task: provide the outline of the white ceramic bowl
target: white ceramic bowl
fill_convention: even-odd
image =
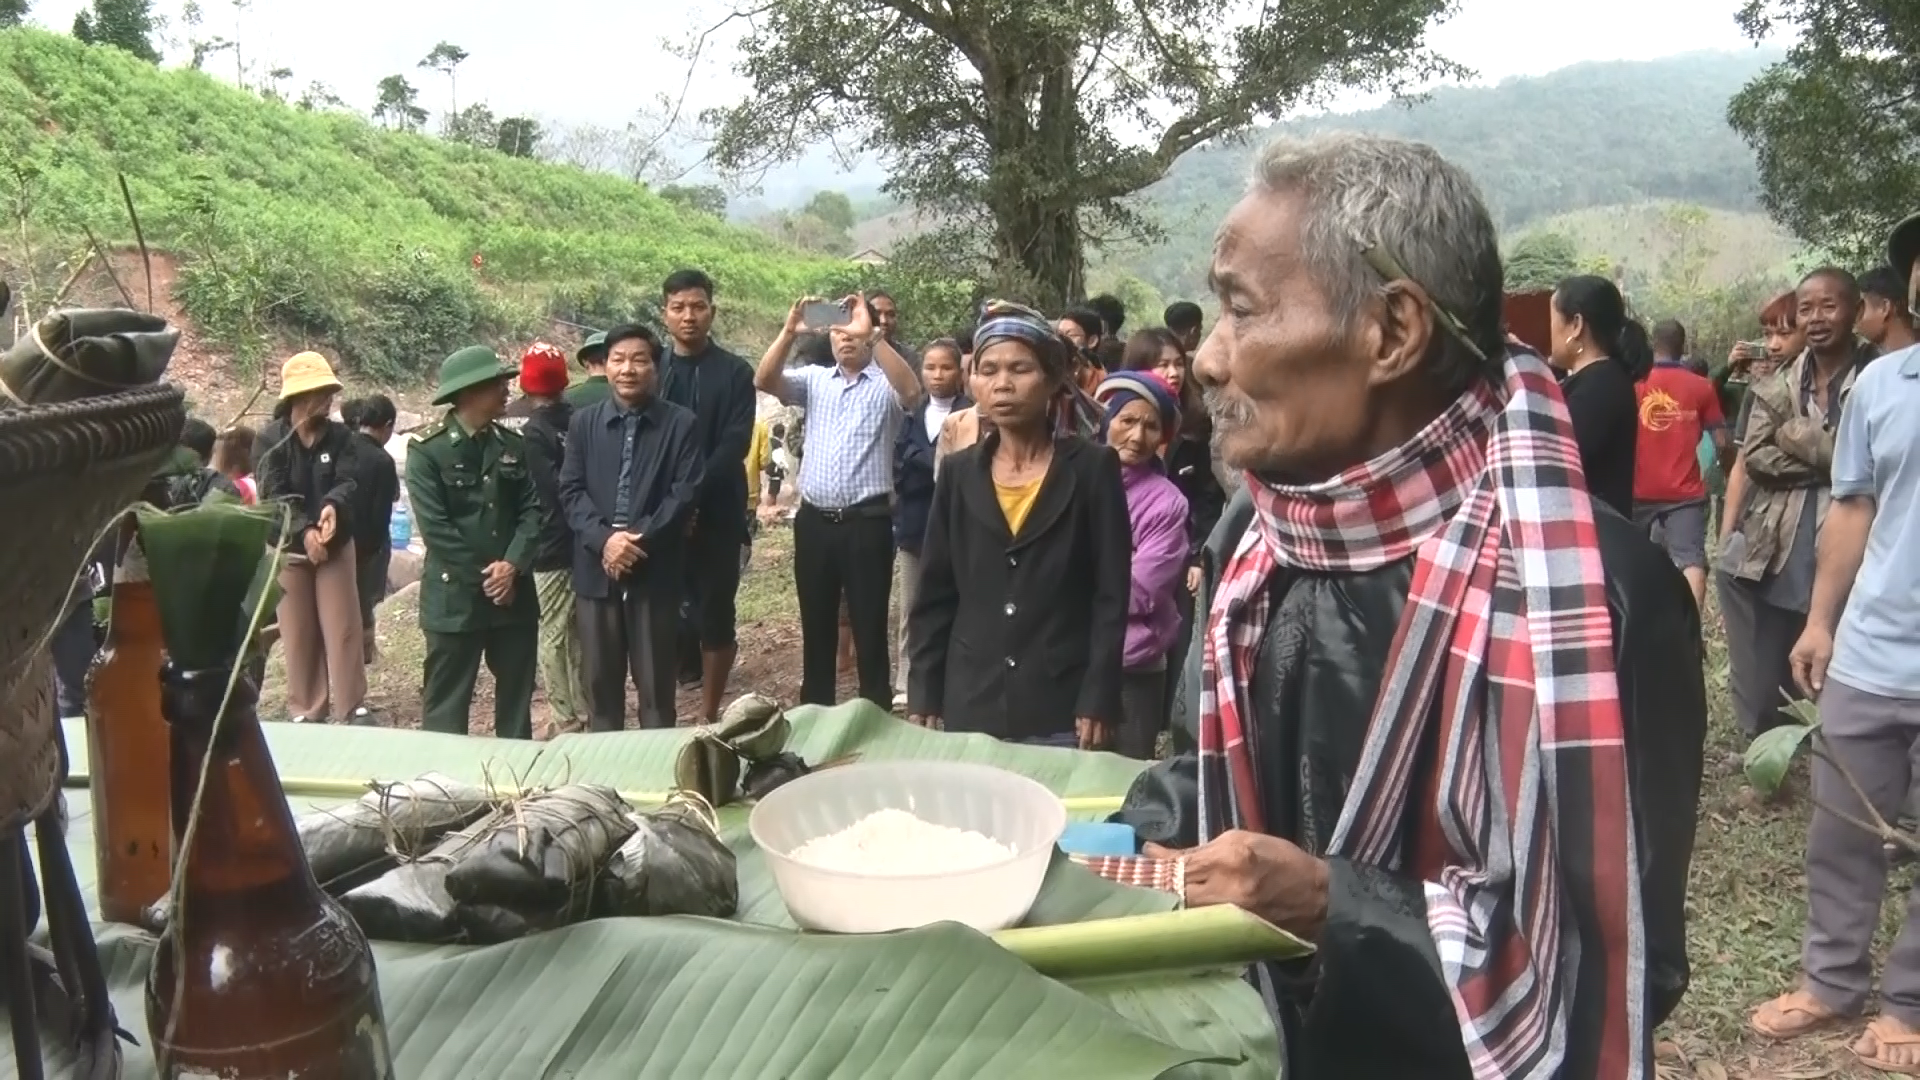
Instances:
[[[1066,821],[1065,808],[1051,791],[1031,779],[991,766],[945,762],[895,761],[840,765],[790,781],[760,800],[750,815],[749,832],[772,868],[775,882],[794,920],[803,928],[843,933],[879,933],[952,920],[988,933],[1019,924],[1033,904]],[[831,870],[796,861],[790,854],[808,841],[843,830],[869,814],[885,809],[901,809],[937,825],[976,831],[1012,847],[1016,853],[1003,861],[956,873],[913,875],[862,874]]]

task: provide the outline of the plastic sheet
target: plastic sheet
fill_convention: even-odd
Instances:
[[[315,877],[327,891],[338,896],[380,876],[404,860],[424,853],[448,833],[481,818],[493,801],[488,790],[434,773],[410,781],[379,785],[350,806],[306,813],[295,824]]]
[[[432,944],[460,941],[465,935],[457,913],[459,906],[446,889],[446,879],[458,860],[479,846],[495,829],[509,820],[509,811],[502,808],[445,837],[426,854],[344,894],[340,900],[370,938]]]
[[[483,839],[459,857],[445,877],[444,889],[458,904],[455,916],[472,940],[486,942],[509,940],[531,931],[554,928],[586,917],[591,911],[595,879],[610,856],[634,831],[628,804],[611,788],[575,785],[531,796],[506,808],[503,819],[491,822]]]
[[[614,853],[600,879],[595,914],[610,916],[693,915],[724,918],[733,915],[739,902],[735,855],[719,838],[717,820],[706,800],[682,791],[657,811],[629,816],[635,831]]]

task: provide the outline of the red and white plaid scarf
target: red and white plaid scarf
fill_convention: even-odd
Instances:
[[[1651,1076],[1644,1005],[1645,959],[1622,718],[1613,663],[1611,624],[1594,520],[1566,406],[1550,373],[1536,357],[1519,353],[1507,359],[1504,388],[1470,391],[1409,443],[1320,485],[1279,488],[1248,477],[1257,520],[1222,573],[1206,631],[1199,736],[1202,841],[1233,827],[1263,831],[1247,690],[1269,614],[1269,584],[1276,570],[1365,571],[1416,553],[1411,593],[1395,636],[1361,759],[1327,853],[1423,879],[1430,925],[1476,1080],[1543,1080],[1571,1075],[1640,1080]],[[1569,1021],[1576,1007],[1589,1016],[1599,1009],[1597,1061],[1565,1061]],[[1584,968],[1605,999],[1575,1001]],[[1595,927],[1596,938],[1579,940],[1579,924]],[[1417,772],[1431,738],[1428,771]]]

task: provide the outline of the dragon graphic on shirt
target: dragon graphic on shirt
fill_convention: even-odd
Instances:
[[[1656,388],[1649,388],[1639,403],[1639,418],[1642,427],[1648,431],[1657,432],[1667,431],[1682,419],[1686,411],[1675,398],[1663,390]]]

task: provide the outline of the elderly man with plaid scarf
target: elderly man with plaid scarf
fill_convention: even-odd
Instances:
[[[1223,314],[1195,360],[1224,462],[1247,480],[1210,540],[1201,601],[1208,616],[1187,660],[1177,726],[1188,751],[1142,774],[1120,815],[1147,841],[1146,855],[1191,905],[1234,903],[1316,944],[1310,961],[1262,966],[1251,973],[1277,1019],[1290,1080],[1357,1077],[1651,1080],[1653,1031],[1687,986],[1684,910],[1706,719],[1698,611],[1679,572],[1632,524],[1590,498],[1563,399],[1541,360],[1509,349],[1502,328],[1502,270],[1494,227],[1470,178],[1422,144],[1338,133],[1267,148],[1254,186],[1220,229],[1211,275]]]

